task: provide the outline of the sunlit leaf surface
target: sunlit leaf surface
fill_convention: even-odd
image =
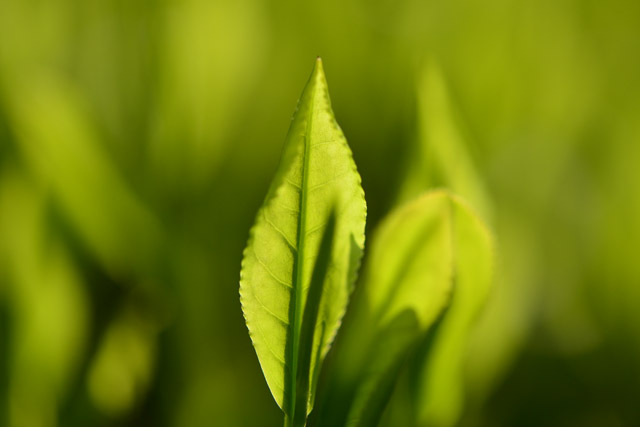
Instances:
[[[308,374],[311,384],[329,348],[345,310],[363,248],[366,207],[358,173],[345,138],[335,120],[331,108],[322,62],[318,59],[312,74],[302,94],[287,136],[282,160],[264,203],[258,213],[243,259],[240,288],[242,306],[248,329],[264,374],[275,400],[288,417],[293,418],[296,399],[309,400],[307,412],[311,410],[313,390],[308,391],[310,396],[295,396],[295,388],[300,352],[300,334],[304,309],[313,268],[318,256],[320,242],[333,208],[336,212],[334,241],[323,287],[323,292],[312,348],[321,350],[313,355]]]
[[[418,111],[417,123],[418,127],[417,137],[411,153],[403,183],[402,190],[399,194],[400,200],[409,200],[425,190],[443,186],[464,197],[488,220],[492,215],[492,208],[483,181],[474,161],[470,148],[470,142],[463,131],[454,103],[451,98],[450,90],[437,62],[432,59],[423,69],[419,77],[416,92]]]
[[[348,425],[357,426],[376,425],[390,395],[398,373],[404,361],[419,338],[426,333],[446,307],[450,299],[453,260],[451,202],[449,195],[444,192],[432,192],[395,210],[384,220],[374,235],[362,285],[363,294],[352,322],[341,338],[342,345],[336,349],[335,367],[323,403],[320,425]]]
[[[428,404],[434,393],[438,395],[438,411],[453,407],[460,392],[458,379],[467,329],[486,295],[492,270],[490,239],[483,225],[459,198],[444,191],[429,192],[392,212],[383,222],[374,236],[363,283],[363,299],[337,350],[335,372],[331,379],[319,425],[377,426],[404,363],[410,357],[422,357],[421,348],[426,347],[425,365],[418,378],[420,400],[415,407],[423,411],[433,407]],[[427,415],[421,412],[420,416],[426,419]],[[430,376],[436,370],[438,375]]]
[[[424,426],[448,426],[455,425],[462,411],[464,398],[464,363],[468,356],[468,338],[469,332],[486,300],[492,282],[493,264],[493,245],[491,236],[485,226],[465,203],[457,198],[451,198],[451,204],[453,259],[454,264],[452,300],[446,314],[441,321],[427,346],[427,353],[421,369],[414,378],[418,381],[415,394],[418,423]]]

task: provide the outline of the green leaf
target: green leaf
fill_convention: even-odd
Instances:
[[[494,249],[491,235],[485,226],[463,200],[457,197],[451,197],[452,235],[454,258],[453,296],[448,310],[427,346],[428,352],[420,370],[410,377],[417,378],[417,388],[415,393],[418,424],[426,426],[448,426],[455,425],[463,408],[464,390],[463,371],[469,333],[480,311],[487,299],[492,282]]]
[[[156,359],[157,337],[159,326],[157,322],[132,301],[128,301],[114,317],[106,329],[104,335],[101,339],[89,367],[87,375],[87,383],[88,393],[94,406],[104,414],[115,418],[125,416],[143,399],[153,377],[154,367]]]
[[[108,272],[118,276],[134,272],[138,275],[146,275],[152,271],[165,238],[163,230],[159,221],[132,189],[108,154],[97,128],[93,124],[85,100],[75,85],[63,79],[48,76],[14,84],[7,92],[7,98],[10,123],[17,137],[18,146],[30,171],[39,182],[42,188],[46,188],[60,205],[64,214],[83,240]]]
[[[307,415],[313,407],[317,373],[328,351],[343,317],[363,250],[366,207],[358,173],[344,135],[334,119],[321,60],[319,58],[301,97],[287,136],[281,162],[263,205],[257,215],[243,258],[240,285],[240,297],[248,329],[269,388],[288,421],[294,420],[298,400],[302,399]],[[301,354],[309,350],[301,349],[304,312],[314,267],[317,263],[322,237],[335,209],[335,229],[327,270],[323,273],[322,298],[319,304],[312,348],[319,349],[311,355],[309,372],[299,372]],[[310,386],[305,396],[296,395],[299,375],[307,375]]]
[[[417,388],[413,393],[418,424],[433,426],[446,426],[454,424],[462,410],[464,381],[463,372],[467,343],[473,322],[486,301],[491,282],[493,255],[491,238],[486,228],[467,205],[455,196],[452,201],[454,219],[455,290],[450,309],[423,352],[424,363],[411,376]],[[412,165],[405,179],[403,198],[437,185],[445,186],[469,200],[482,217],[490,219],[492,215],[492,205],[484,184],[468,149],[468,142],[464,136],[444,77],[436,62],[432,60],[423,71],[418,86],[418,107],[419,139],[412,153]]]
[[[443,186],[466,198],[484,218],[490,219],[492,215],[491,202],[479,172],[469,149],[469,142],[465,136],[446,81],[436,61],[431,60],[422,72],[417,87],[418,138],[410,151],[410,158],[400,197],[401,201],[410,200],[426,190]]]
[[[455,418],[462,394],[461,370],[468,330],[487,296],[491,280],[493,250],[491,237],[486,228],[461,199],[445,191],[434,191],[396,209],[385,219],[375,234],[366,268],[362,296],[336,350],[336,359],[317,425],[377,426],[390,397],[400,372],[407,359],[417,357],[424,362],[419,370],[410,372],[413,383],[417,386],[414,392],[418,421],[441,421],[437,416]]]
[[[330,267],[331,255],[335,233],[335,212],[332,212],[323,236],[314,268],[305,306],[300,335],[300,345],[296,389],[296,396],[308,396],[310,389],[314,387],[319,369],[314,370],[313,378],[310,377],[312,359],[315,355],[316,364],[318,361],[317,354],[320,349],[313,347],[315,332],[318,327],[319,336],[318,343],[322,342],[326,328],[324,322],[318,323],[319,310],[323,292],[323,285]],[[304,425],[306,421],[308,399],[297,398],[294,425]]]
[[[375,234],[359,304],[355,308],[354,316],[342,335],[335,354],[336,358],[317,424],[324,426],[345,425],[361,426],[376,425],[393,389],[398,372],[414,346],[440,316],[450,300],[453,262],[451,200],[447,192],[431,192],[392,212],[383,222]]]
[[[88,290],[89,282],[85,281],[81,271],[74,263],[73,254],[59,234],[51,228],[47,212],[48,196],[19,170],[9,167],[0,172],[0,271],[0,303],[10,316],[3,315],[1,322],[2,368],[3,376],[10,372],[10,382],[0,381],[0,393],[6,401],[12,401],[13,420],[24,420],[31,425],[51,425],[63,402],[72,396],[87,348],[90,332],[90,312],[91,302]],[[0,415],[0,424],[5,425],[4,418]],[[36,410],[47,406],[47,411]]]

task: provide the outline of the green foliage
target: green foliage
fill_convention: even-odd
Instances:
[[[362,298],[337,350],[336,359],[320,420],[322,425],[377,426],[398,378],[407,359],[414,359],[419,368],[412,376],[415,414],[406,421],[420,425],[443,424],[437,416],[452,416],[460,407],[462,363],[468,329],[485,297],[490,283],[493,253],[491,239],[484,226],[463,201],[443,190],[428,193],[395,210],[383,221],[374,236],[362,286]]]
[[[450,199],[446,193],[437,192],[426,195],[394,211],[382,222],[373,239],[362,286],[361,298],[336,356],[335,370],[326,393],[326,400],[321,417],[322,425],[338,425],[365,426],[376,425],[392,392],[395,380],[410,352],[447,307],[451,296],[453,251],[451,234]]]
[[[44,197],[25,178],[15,171],[4,171],[0,188],[0,228],[2,237],[0,241],[0,255],[8,261],[7,268],[1,268],[3,274],[7,274],[10,286],[0,292],[8,301],[13,310],[15,332],[3,344],[1,352],[8,355],[11,348],[13,356],[7,360],[12,387],[8,393],[0,396],[9,398],[16,409],[34,405],[47,408],[54,405],[59,395],[66,393],[73,385],[71,379],[78,371],[88,332],[86,322],[88,315],[86,307],[87,298],[82,279],[71,260],[70,253],[60,244],[60,236],[46,236],[46,220],[42,208]],[[18,411],[18,421],[28,426],[47,425],[47,414],[33,409],[28,413]]]
[[[73,224],[81,238],[99,260],[105,264],[111,274],[117,275],[130,273],[128,264],[133,263],[138,273],[146,273],[161,243],[161,231],[157,220],[136,196],[103,151],[97,131],[83,115],[83,105],[72,89],[61,84],[35,79],[26,86],[17,85],[8,89],[8,100],[20,151],[40,186],[48,189]],[[133,234],[137,237],[126,247],[120,247],[120,241],[124,236]]]
[[[364,200],[359,189],[359,179],[344,138],[337,128],[327,102],[328,92],[319,59],[303,93],[287,139],[282,161],[263,206],[259,211],[243,260],[240,289],[242,306],[252,340],[268,384],[276,401],[285,413],[285,425],[304,425],[314,405],[316,381],[326,353],[343,315],[362,249],[364,221]],[[453,302],[437,329],[436,336],[425,362],[416,396],[429,404],[419,406],[418,419],[428,421],[432,414],[430,403],[435,397],[444,403],[436,407],[450,417],[460,406],[459,378],[467,330],[485,298],[491,278],[492,252],[490,238],[483,225],[459,199],[441,191],[429,193],[394,211],[378,230],[369,256],[360,305],[337,356],[334,369],[317,421],[319,425],[374,426],[378,423],[404,362],[449,305],[453,293]],[[326,228],[321,240],[308,238],[319,228]],[[340,151],[325,155],[325,147],[339,144]],[[355,212],[352,207],[354,187],[357,195]],[[318,223],[309,228],[307,217]]]
[[[488,297],[493,275],[493,247],[492,238],[481,221],[461,199],[456,197],[453,204],[452,222],[453,232],[454,293],[447,313],[430,336],[411,372],[412,384],[410,393],[413,397],[417,424],[427,426],[451,426],[456,424],[464,409],[467,359],[470,336],[478,327],[479,314]],[[464,136],[458,115],[448,87],[436,61],[432,59],[423,70],[417,85],[418,109],[418,136],[405,178],[401,197],[406,198],[437,185],[445,186],[470,201],[482,218],[491,219],[493,209],[483,181],[470,152],[468,140]],[[490,312],[499,311],[496,300],[491,300]],[[495,329],[487,333],[493,335],[500,325],[490,325]]]
[[[472,203],[485,219],[492,218],[492,208],[484,183],[469,150],[469,144],[465,136],[446,82],[437,62],[432,58],[423,68],[416,84],[417,110],[417,137],[410,156],[400,195],[400,200],[409,200],[429,188],[444,186],[463,196]]]
[[[640,4],[637,0],[516,2],[504,0],[397,1],[190,0],[142,1],[0,0],[0,427],[272,426],[281,423],[282,412],[273,401],[248,336],[238,297],[238,272],[247,235],[277,167],[291,112],[316,54],[329,66],[333,110],[349,140],[367,198],[367,231],[375,231],[388,212],[440,186],[464,198],[491,227],[498,249],[494,283],[481,312],[452,319],[459,294],[453,288],[449,307],[418,340],[414,310],[405,310],[385,332],[365,327],[349,332],[366,306],[368,274],[356,282],[343,323],[316,379],[299,374],[296,389],[313,380],[318,393],[307,424],[314,425],[335,411],[346,418],[354,402],[345,399],[344,409],[327,402],[336,390],[330,384],[343,369],[346,350],[374,332],[381,338],[375,361],[382,368],[401,360],[382,381],[396,382],[379,424],[383,427],[412,426],[423,416],[431,422],[461,426],[510,425],[640,425],[640,262],[640,143]],[[439,342],[446,343],[450,356],[441,375],[433,372]],[[299,371],[307,369],[304,340],[306,304],[302,314]],[[388,398],[386,386],[360,406]],[[374,269],[371,253],[365,253],[363,273]],[[455,323],[455,339],[442,332],[447,321]],[[384,349],[412,348],[402,357]],[[367,249],[377,246],[375,234],[367,236]],[[479,294],[468,305],[480,306]]]
[[[301,97],[286,140],[282,160],[265,201],[257,216],[242,262],[240,293],[244,316],[267,382],[276,401],[291,422],[299,420],[295,413],[301,399],[304,418],[312,409],[316,375],[329,349],[344,314],[364,245],[366,207],[359,177],[347,143],[333,116],[321,60],[319,58]],[[308,339],[309,331],[304,331],[304,315],[315,264],[331,266],[322,273],[324,277],[313,339]],[[322,238],[335,209],[335,239],[328,262],[319,257]],[[300,356],[306,349],[300,349],[301,341],[314,348],[306,371],[299,372]],[[308,377],[310,385],[302,397],[296,393],[300,375]]]
[[[454,426],[463,412],[465,394],[464,373],[466,359],[469,355],[468,348],[469,334],[488,296],[492,282],[494,261],[494,251],[492,238],[486,227],[467,204],[457,197],[451,197],[450,202],[451,240],[453,256],[453,266],[452,279],[453,295],[446,314],[437,327],[427,346],[423,361],[418,360],[419,367],[415,375],[415,405],[418,426]]]

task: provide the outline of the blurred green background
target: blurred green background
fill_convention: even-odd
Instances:
[[[295,103],[319,54],[323,59],[336,116],[354,152],[368,203],[368,233],[397,202],[411,169],[432,176],[428,161],[416,162],[425,133],[456,140],[460,152],[442,156],[445,169],[456,169],[458,159],[474,171],[457,184],[454,178],[428,179],[423,186],[449,185],[473,201],[497,235],[498,259],[495,287],[470,343],[462,425],[628,426],[640,424],[640,5],[637,0],[453,0],[331,0],[319,1],[183,0],[0,0],[0,426],[268,426],[281,424],[281,414],[269,393],[247,333],[238,298],[239,267],[248,232],[275,170]]]

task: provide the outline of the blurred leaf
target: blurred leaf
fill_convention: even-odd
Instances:
[[[47,228],[46,197],[19,174],[12,170],[3,173],[0,177],[0,255],[7,261],[7,283],[6,296],[12,317],[10,325],[9,342],[2,343],[2,351],[7,353],[9,365],[9,385],[8,396],[10,425],[55,426],[60,404],[67,396],[79,370],[87,339],[89,315],[85,284],[62,241]]]
[[[140,310],[133,306],[126,306],[108,328],[88,372],[87,383],[89,393],[95,406],[104,413],[114,417],[121,417],[131,410],[144,396],[152,376],[155,359],[155,344],[158,327],[152,320],[140,314]]]
[[[11,125],[16,134],[23,156],[42,187],[50,189],[72,225],[108,271],[121,274],[132,269],[147,270],[161,242],[161,229],[158,221],[133,192],[101,146],[97,131],[92,125],[85,106],[71,84],[62,79],[49,76],[16,85],[9,93],[8,99],[11,113]]]
[[[491,219],[491,205],[482,179],[475,166],[466,141],[460,127],[446,82],[436,62],[432,61],[423,69],[418,86],[418,140],[410,154],[410,163],[400,196],[400,200],[408,200],[428,189],[441,186],[445,186],[469,200],[484,218]]]
[[[326,398],[318,424],[327,426],[340,425],[361,426],[376,425],[392,392],[398,372],[413,346],[429,329],[442,313],[450,300],[452,281],[453,251],[452,244],[452,205],[450,196],[445,192],[431,192],[393,211],[381,224],[375,235],[368,260],[361,303],[341,340],[343,346],[336,349],[335,370],[326,392]]]
[[[152,126],[148,157],[153,177],[163,183],[163,194],[176,192],[182,194],[211,181],[212,174],[216,171],[235,130],[242,125],[243,110],[254,95],[254,85],[260,72],[268,38],[264,36],[265,17],[262,3],[249,0],[225,0],[212,2],[204,0],[169,0],[166,5],[167,10],[162,14],[162,30],[158,41],[163,54],[160,58],[156,88],[157,102],[153,105]]]
[[[493,267],[493,247],[491,235],[485,226],[465,203],[456,197],[451,197],[451,207],[454,268],[452,300],[446,314],[436,329],[427,346],[427,355],[419,371],[409,376],[418,381],[415,395],[418,424],[426,426],[454,426],[462,412],[464,395],[463,370],[467,352],[469,332],[487,298],[492,279]]]
[[[307,401],[307,413],[312,410],[314,390],[309,390],[309,396],[296,396],[302,319],[313,268],[319,253],[321,238],[329,220],[332,208],[336,210],[334,243],[323,287],[323,296],[313,341],[314,354],[308,374],[311,385],[326,355],[343,316],[364,245],[364,233],[366,207],[359,177],[346,140],[333,116],[321,60],[319,58],[301,97],[286,140],[282,160],[264,203],[257,216],[243,259],[240,286],[241,302],[249,332],[270,390],[289,422],[294,418],[297,398]]]
[[[467,359],[467,349],[470,333],[488,335],[495,339],[502,339],[506,336],[503,325],[492,325],[488,329],[484,318],[472,325],[487,297],[492,271],[492,257],[491,238],[478,218],[459,201],[455,199],[455,257],[456,268],[455,293],[450,310],[430,343],[435,348],[423,349],[429,352],[421,372],[413,372],[412,377],[418,388],[411,393],[415,396],[418,422],[428,425],[443,426],[454,424],[462,410],[464,381],[463,373]],[[493,203],[487,192],[484,180],[475,165],[463,127],[444,75],[437,61],[431,59],[421,71],[418,84],[418,140],[411,153],[411,164],[402,187],[401,198],[438,186],[444,186],[468,200],[481,218],[491,221],[493,217]],[[503,296],[495,292],[490,303],[491,309],[487,316],[504,318],[499,306],[504,300]],[[467,236],[468,241],[460,240],[460,234],[474,224],[476,235]],[[481,369],[491,362],[479,357],[480,362],[474,365],[474,369]],[[468,260],[462,259],[473,244],[478,246]],[[464,280],[465,271],[475,268],[475,274],[465,273],[472,278]]]

